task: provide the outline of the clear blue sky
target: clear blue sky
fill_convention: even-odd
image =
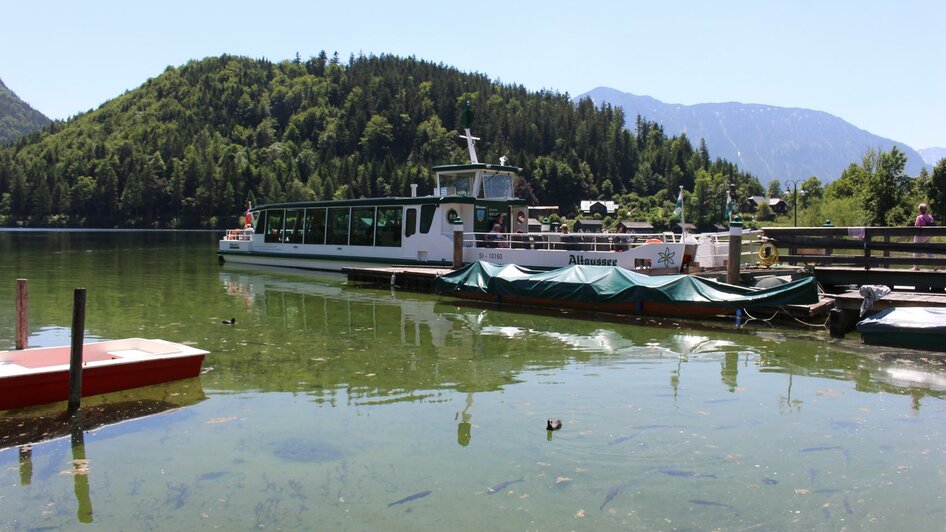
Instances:
[[[0,23],[0,78],[12,91],[47,116],[62,119],[97,106],[161,73],[167,66],[225,53],[277,61],[337,51],[345,60],[351,53],[415,56],[535,90],[548,89],[574,96],[602,85],[679,104],[732,101],[814,109],[834,114],[865,130],[919,148],[946,145],[946,39],[942,32],[946,0],[862,0],[572,1],[415,1],[165,0],[161,2],[24,0],[4,3]]]

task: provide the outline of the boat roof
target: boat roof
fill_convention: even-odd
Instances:
[[[355,207],[436,204],[443,204],[458,203],[465,204],[502,202],[512,205],[527,205],[527,200],[516,198],[494,200],[455,195],[432,196],[369,198],[334,200],[319,200],[275,203],[256,206],[251,210],[256,211],[268,209],[295,208],[342,207],[348,206]]]
[[[459,171],[480,170],[499,171],[515,173],[521,172],[522,168],[518,167],[498,164],[482,163],[467,163],[465,164],[455,164],[434,166],[433,170],[439,173],[444,172]]]

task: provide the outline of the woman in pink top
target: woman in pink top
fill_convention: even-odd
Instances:
[[[932,215],[928,214],[928,205],[922,202],[918,207],[919,213],[915,220],[915,227],[923,227],[935,225],[935,221]],[[931,237],[927,235],[916,235],[913,241],[918,244],[924,244],[929,242]],[[914,253],[914,258],[918,258],[922,256],[933,257],[932,253],[923,252],[925,253]],[[919,266],[914,266],[913,270],[918,270]]]

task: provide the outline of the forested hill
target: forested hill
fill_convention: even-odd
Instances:
[[[278,201],[409,194],[410,183],[419,183],[422,195],[432,191],[432,165],[466,161],[466,152],[457,136],[463,103],[471,100],[476,117],[473,126],[481,161],[496,161],[505,154],[510,164],[523,167],[524,182],[517,185],[519,195],[542,204],[558,204],[567,215],[583,200],[602,197],[610,199],[649,197],[650,202],[639,204],[638,219],[667,218],[663,205],[672,204],[679,186],[718,193],[728,182],[736,182],[743,197],[762,192],[758,181],[682,138],[667,138],[658,125],[638,121],[636,133],[626,131],[622,111],[606,106],[597,109],[589,99],[574,104],[567,95],[546,92],[532,93],[519,86],[497,84],[482,76],[415,59],[390,56],[352,57],[346,62],[322,53],[314,58],[277,63],[230,56],[210,58],[171,68],[96,109],[0,148],[0,225],[114,227],[225,227],[233,224],[249,200],[256,204]]]
[[[31,132],[39,130],[50,123],[50,119],[31,107],[5,86],[2,80],[0,80],[0,145],[9,143]]]

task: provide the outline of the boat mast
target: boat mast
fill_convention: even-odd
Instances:
[[[477,137],[473,137],[470,128],[473,118],[473,114],[471,102],[467,101],[464,110],[461,115],[461,122],[465,132],[465,135],[460,135],[460,137],[466,139],[470,157],[470,162],[474,164],[478,163],[477,155],[475,149],[475,141],[480,139]]]

